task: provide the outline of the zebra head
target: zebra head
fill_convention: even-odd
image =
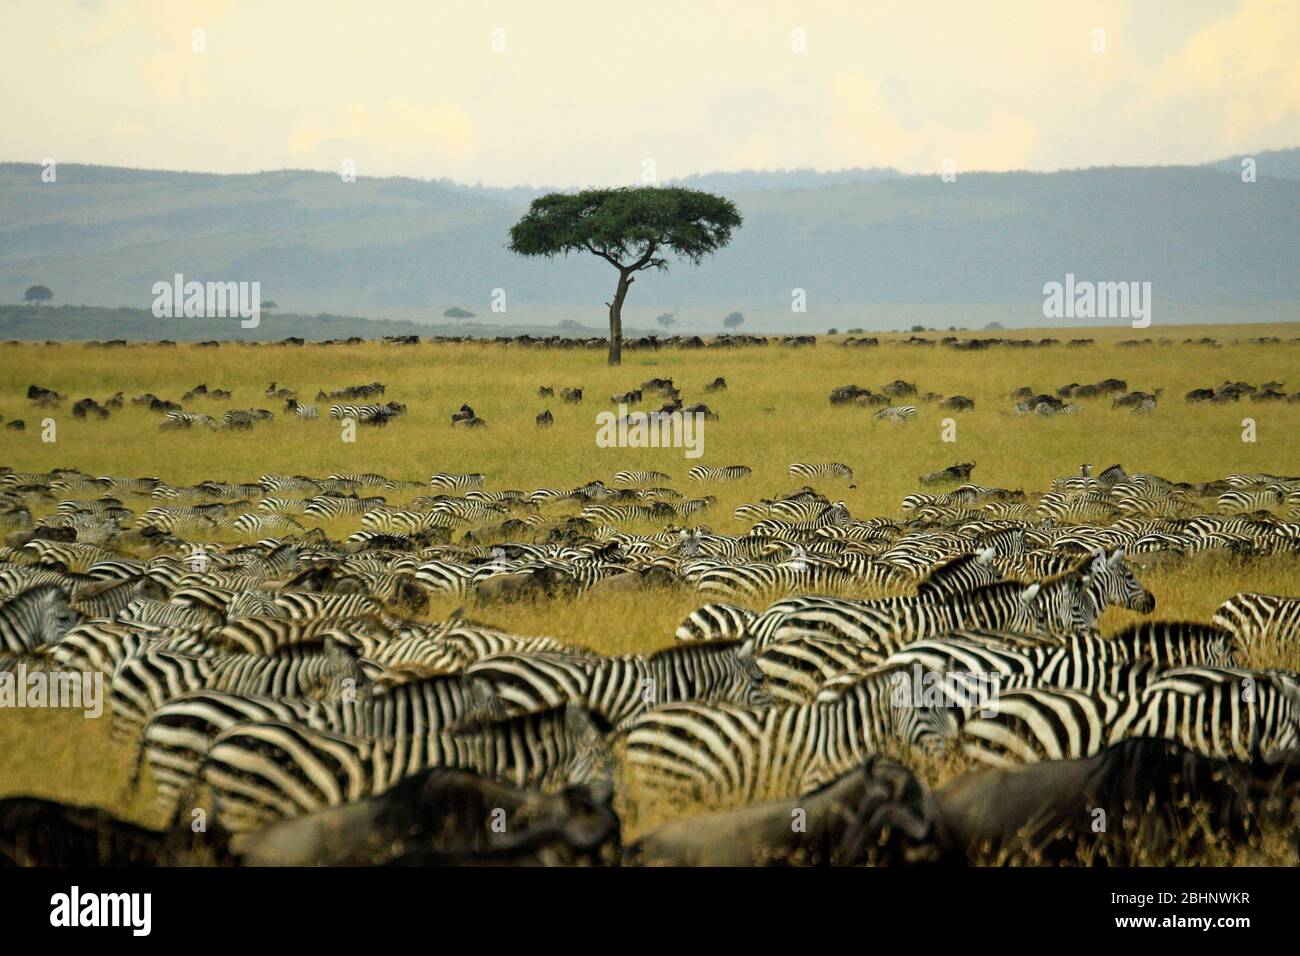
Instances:
[[[55,643],[85,619],[73,605],[67,592],[55,584],[43,584],[30,588],[0,605],[0,624],[9,623],[26,650],[32,650],[42,645]]]
[[[766,684],[766,675],[759,665],[755,651],[755,639],[749,638],[739,645],[735,654],[735,659],[743,681],[743,693],[739,695],[743,703],[749,706],[765,707],[774,705],[775,700]]]
[[[606,739],[612,729],[595,714],[571,699],[564,706],[563,722],[565,735],[571,748],[562,770],[566,785],[587,785],[598,799],[607,800],[613,791],[616,761]]]
[[[1109,605],[1113,604],[1143,613],[1153,612],[1156,605],[1155,596],[1143,586],[1125,562],[1123,549],[1118,549],[1108,555],[1103,551],[1097,551],[1088,569],[1090,596],[1098,608],[1103,610]]]
[[[1064,635],[1093,632],[1096,628],[1096,622],[1103,608],[1095,603],[1090,593],[1088,575],[1079,571],[1073,571],[1058,576],[1047,581],[1030,597],[1026,591],[1028,617],[1033,621],[1038,632],[1050,635]]]

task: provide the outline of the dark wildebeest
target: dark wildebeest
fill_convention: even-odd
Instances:
[[[940,410],[959,411],[973,410],[975,406],[974,401],[967,397],[958,395],[949,397],[939,404]]]
[[[182,858],[197,849],[205,848],[221,857],[224,840],[218,833],[194,835],[187,825],[170,832],[151,830],[119,819],[107,811],[98,808],[63,804],[56,801],[31,797],[0,798],[0,866],[80,867],[95,866],[134,867],[183,862]]]
[[[941,471],[926,474],[920,477],[920,483],[924,485],[963,482],[969,480],[970,474],[976,463],[960,463],[948,467]]]
[[[538,388],[538,397],[554,397],[554,388],[550,386],[543,386]]]
[[[570,403],[580,403],[583,399],[583,388],[564,388],[561,393],[563,401]]]
[[[432,769],[410,776],[376,797],[272,824],[260,830],[237,836],[231,842],[232,855],[246,865],[302,866],[411,865],[545,865],[606,864],[616,862],[621,851],[619,821],[610,804],[613,789],[604,784],[593,787],[573,785],[554,795],[517,787],[460,770]]]
[[[710,392],[723,391],[727,389],[726,379],[720,376],[704,386],[704,392]]]
[[[1265,825],[1295,826],[1295,799],[1300,782],[1300,762],[1254,766],[1208,757],[1172,741],[1156,738],[1133,738],[1113,745],[1086,759],[1048,761],[1010,768],[985,768],[959,777],[935,793],[902,780],[891,788],[906,797],[893,804],[860,809],[856,824],[839,846],[838,858],[851,864],[880,857],[935,859],[976,863],[1023,862],[1033,864],[1088,861],[1119,864],[1164,863],[1173,850],[1197,853],[1208,843],[1241,843]],[[866,765],[876,777],[911,777],[910,770],[882,762]]]
[[[554,424],[553,416],[550,410],[545,410],[536,416],[536,425],[540,427],[548,427]]]
[[[810,793],[791,800],[761,803],[733,810],[689,816],[664,823],[628,847],[624,857],[624,865],[658,866],[757,866],[830,865],[848,862],[839,853],[863,806],[891,808],[916,802],[910,794],[897,791],[892,784],[902,783],[922,792],[926,791],[908,773],[880,781],[869,763]]]

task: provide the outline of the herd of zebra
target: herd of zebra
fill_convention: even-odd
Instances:
[[[371,474],[265,475],[257,483],[174,486],[154,478],[0,471],[0,669],[103,675],[114,741],[133,750],[135,788],[147,772],[156,785],[160,818],[179,826],[203,802],[225,833],[246,835],[383,796],[419,774],[452,771],[530,791],[569,793],[576,786],[596,802],[725,808],[792,799],[838,786],[882,753],[960,753],[980,767],[1091,759],[1132,739],[1163,739],[1207,758],[1256,766],[1300,751],[1300,673],[1247,667],[1264,646],[1293,662],[1300,647],[1300,598],[1242,592],[1225,600],[1211,623],[1146,619],[1103,638],[1097,621],[1110,606],[1150,616],[1156,604],[1132,562],[1215,551],[1241,562],[1300,555],[1300,477],[1244,474],[1197,484],[1085,465],[1040,495],[971,484],[905,498],[902,519],[860,518],[810,485],[735,509],[747,532],[722,535],[697,522],[717,501],[676,492],[663,472],[626,472],[573,489],[487,490],[485,475],[440,473],[419,484]],[[518,634],[469,620],[502,601],[584,599],[683,587],[700,598],[661,651],[605,656],[555,637]],[[824,486],[854,478],[847,464],[791,464],[790,477]],[[745,478],[749,467],[693,467],[693,485]],[[348,518],[360,527],[341,541],[308,524]],[[427,610],[446,598],[465,606],[438,621]],[[398,507],[388,497],[429,490]],[[262,538],[230,544],[231,531]]]

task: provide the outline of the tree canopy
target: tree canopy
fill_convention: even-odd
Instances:
[[[694,264],[729,243],[733,230],[742,225],[742,217],[730,200],[707,193],[678,187],[625,187],[581,190],[575,193],[552,193],[533,200],[527,213],[511,228],[509,248],[519,255],[548,257],[584,251],[600,257],[620,271],[616,295],[610,303],[610,364],[621,362],[621,307],[636,273],[651,268],[666,272],[670,254]]]
[[[43,285],[35,285],[28,288],[24,295],[24,302],[31,302],[36,303],[50,301],[53,297],[52,291],[47,287]]]

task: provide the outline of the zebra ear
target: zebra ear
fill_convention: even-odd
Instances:
[[[994,547],[988,547],[978,553],[977,560],[979,564],[987,564],[992,560],[996,552]]]
[[[1118,548],[1109,558],[1109,564],[1113,567],[1117,567],[1122,564],[1125,556],[1124,548]]]
[[[746,639],[742,642],[737,650],[737,657],[752,658],[755,656],[755,645],[754,638],[751,637]]]
[[[1034,601],[1041,589],[1040,583],[1033,583],[1025,588],[1021,597],[1022,604],[1027,606]]]

